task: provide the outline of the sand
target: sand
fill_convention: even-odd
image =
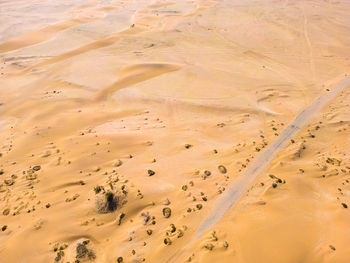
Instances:
[[[53,262],[217,262],[268,263],[323,262],[350,263],[350,113],[350,90],[347,82],[350,71],[350,4],[347,0],[331,1],[284,1],[280,0],[244,1],[128,1],[39,1],[0,1],[0,263]],[[304,116],[300,126],[290,126],[298,116]],[[323,98],[324,105],[313,107],[318,98]],[[232,189],[240,193],[232,197]],[[251,170],[258,171],[250,178]],[[268,152],[277,146],[278,151]]]

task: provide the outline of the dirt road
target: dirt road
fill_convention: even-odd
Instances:
[[[234,204],[239,197],[244,193],[257,177],[273,159],[276,153],[283,148],[287,141],[289,140],[307,124],[313,117],[317,113],[326,105],[330,102],[344,89],[350,86],[350,76],[347,76],[332,89],[326,93],[318,97],[310,106],[303,110],[281,134],[255,159],[247,169],[244,174],[234,181],[224,194],[218,198],[212,210],[205,220],[201,224],[198,229],[196,236],[197,238],[201,237],[204,232],[215,225],[227,212]]]

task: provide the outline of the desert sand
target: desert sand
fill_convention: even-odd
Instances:
[[[350,2],[346,0],[192,0],[117,0],[68,1],[36,0],[2,0],[0,4],[0,263],[169,262],[305,263],[350,263]]]

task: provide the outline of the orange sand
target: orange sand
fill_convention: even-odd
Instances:
[[[196,235],[200,224],[213,212],[215,201],[279,135],[294,118],[322,94],[326,94],[350,73],[350,1],[226,0],[177,0],[73,1],[5,0],[0,2],[0,256],[0,263],[148,262],[324,263],[350,263],[350,202],[350,90],[347,86],[332,102],[321,110],[273,159],[221,220],[197,239]],[[118,199],[115,210],[104,207],[105,192],[113,193]],[[163,208],[171,208],[170,217],[163,216]],[[219,170],[218,165],[223,165],[227,171]]]

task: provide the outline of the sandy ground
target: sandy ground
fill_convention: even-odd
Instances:
[[[350,263],[350,89],[348,84],[326,105],[313,112],[313,117],[270,158],[262,163],[263,168],[223,214],[216,204],[218,200],[231,197],[227,189],[243,178],[254,160],[282,138],[286,128],[320,97],[331,97],[337,84],[348,77],[350,70],[350,2],[346,0],[332,1],[305,0],[217,1],[196,0],[192,1],[106,0],[99,1],[3,0],[0,4],[0,263],[157,262],[320,263]],[[215,213],[221,214],[217,223],[200,228]]]

